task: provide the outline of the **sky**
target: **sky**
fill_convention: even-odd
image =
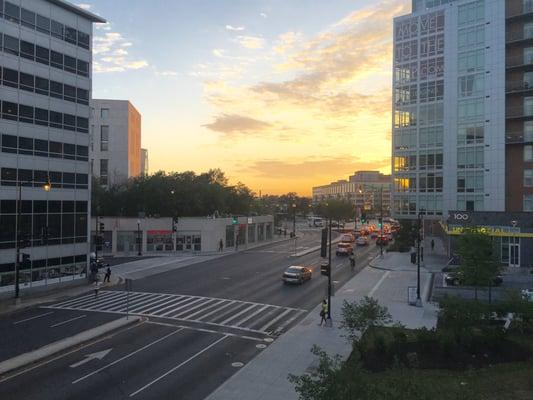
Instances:
[[[242,182],[258,194],[296,193],[309,196],[313,187],[346,178],[358,170],[377,170],[390,174],[392,39],[392,17],[410,12],[410,0],[125,0],[93,0],[76,4],[105,18],[108,22],[94,26],[93,59],[93,98],[129,99],[142,115],[142,146],[148,149],[150,174],[159,170],[204,172],[213,168],[223,169],[231,184]]]

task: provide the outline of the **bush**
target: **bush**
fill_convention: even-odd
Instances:
[[[386,307],[379,305],[377,300],[367,296],[366,296],[358,302],[349,302],[344,300],[341,312],[343,317],[339,326],[347,332],[345,336],[351,341],[354,342],[359,336],[359,334],[363,333],[371,327],[382,326],[392,322],[392,319]]]

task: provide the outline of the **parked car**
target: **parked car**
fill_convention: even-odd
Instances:
[[[520,291],[522,292],[521,293],[522,297],[523,298],[529,302],[533,302],[533,289],[524,289]]]
[[[361,246],[365,246],[369,244],[369,241],[367,236],[360,236],[356,241],[356,245]]]
[[[350,243],[346,243],[342,242],[338,244],[336,250],[336,255],[339,256],[347,256],[353,254],[353,248],[351,244]]]
[[[454,272],[445,273],[444,276],[445,281],[447,285],[454,286],[462,285],[462,280],[463,280],[461,271],[452,271]],[[502,284],[503,282],[503,278],[501,275],[497,275],[497,276],[493,278],[492,283],[493,286],[498,286]]]
[[[340,241],[346,243],[351,243],[355,241],[355,239],[353,235],[349,233],[346,233],[342,235]]]
[[[389,240],[387,236],[385,235],[379,235],[376,239],[376,245],[387,245],[389,244]]]
[[[285,271],[282,276],[282,280],[286,283],[290,283],[303,284],[304,281],[311,279],[312,275],[312,268],[305,266],[290,266]]]

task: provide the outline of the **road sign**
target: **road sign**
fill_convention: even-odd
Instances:
[[[101,360],[113,349],[111,348],[98,352],[89,354],[85,356],[85,358],[74,364],[70,365],[70,368],[76,368],[95,359]]]

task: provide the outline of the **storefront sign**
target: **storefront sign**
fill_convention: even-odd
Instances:
[[[449,222],[452,223],[461,223],[470,222],[471,220],[471,215],[469,212],[459,211],[450,211],[449,216]]]
[[[172,231],[170,230],[147,230],[147,234],[150,235],[167,235],[172,233]]]

